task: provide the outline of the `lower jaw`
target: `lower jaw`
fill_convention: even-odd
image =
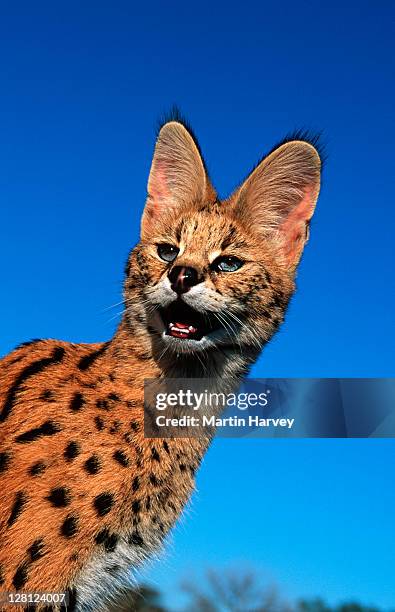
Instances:
[[[162,339],[167,345],[178,353],[182,352],[189,353],[204,350],[215,347],[215,342],[207,336],[203,336],[199,339],[193,338],[181,338],[170,335],[164,331],[162,333]]]

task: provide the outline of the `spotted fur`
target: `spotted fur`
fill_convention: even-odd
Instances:
[[[196,141],[180,120],[165,123],[158,136],[148,186],[148,198],[142,220],[141,241],[131,252],[127,262],[124,288],[125,312],[113,339],[103,344],[73,344],[51,340],[35,340],[21,345],[0,362],[0,582],[3,590],[68,591],[72,609],[83,611],[122,609],[133,570],[159,550],[164,539],[182,511],[194,488],[194,475],[210,440],[204,439],[145,439],[143,419],[143,379],[162,377],[211,377],[214,388],[234,388],[281,323],[294,287],[295,270],[307,238],[307,229],[319,191],[320,159],[314,146],[302,139],[288,141],[272,151],[229,198],[220,202],[210,181]],[[176,298],[169,279],[174,266],[194,268],[198,282],[179,298],[200,313],[215,313],[220,324],[214,333],[208,332],[199,340],[184,340],[167,335],[159,312]],[[218,257],[233,256],[243,262],[239,270],[224,274],[212,265]],[[158,254],[158,244],[173,244],[178,254],[175,262],[164,262]]]

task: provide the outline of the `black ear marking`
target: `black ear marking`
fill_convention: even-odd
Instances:
[[[162,114],[157,123],[156,136],[156,140],[158,137],[160,132],[164,125],[170,122],[176,122],[182,125],[187,131],[191,137],[198,151],[202,161],[205,170],[208,175],[207,166],[203,156],[201,148],[195,133],[190,123],[183,114],[178,106],[175,103],[168,111]]]

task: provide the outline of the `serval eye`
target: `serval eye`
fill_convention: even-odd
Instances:
[[[159,244],[157,248],[157,250],[159,257],[163,260],[167,262],[171,262],[175,260],[179,252],[179,250],[176,246],[169,244]]]
[[[243,265],[243,261],[238,258],[234,256],[223,256],[218,258],[213,262],[212,266],[214,270],[225,272],[233,272],[239,269]]]

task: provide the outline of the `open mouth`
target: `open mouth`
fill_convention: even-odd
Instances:
[[[218,320],[210,313],[203,314],[197,311],[180,300],[176,300],[166,307],[161,309],[160,312],[165,328],[166,335],[181,339],[186,339],[201,340],[204,336],[220,327]]]

